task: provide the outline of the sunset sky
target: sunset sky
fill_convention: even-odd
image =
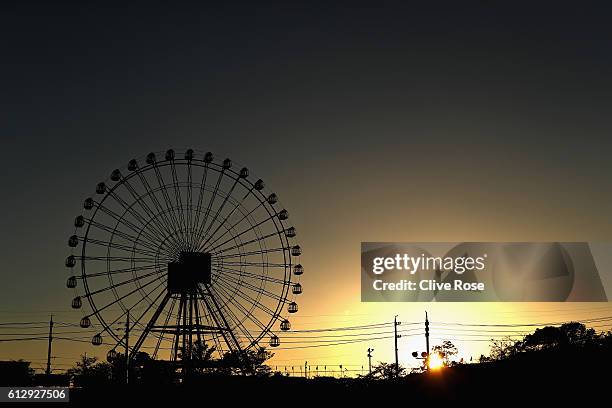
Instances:
[[[164,5],[101,7],[22,2],[0,6],[1,64],[0,128],[2,201],[0,322],[47,321],[51,312],[61,321],[78,323],[81,314],[70,309],[71,292],[65,288],[67,240],[85,197],[117,167],[124,166],[129,159],[167,148],[209,150],[249,166],[277,192],[297,229],[305,271],[299,312],[292,320],[294,330],[304,330],[391,322],[396,314],[403,323],[422,322],[426,309],[433,323],[520,324],[612,316],[609,303],[472,304],[360,303],[360,242],[368,241],[611,241],[612,194],[610,190],[611,74],[609,10],[563,6],[417,5],[387,1],[351,6],[229,3],[212,9],[194,4],[170,8]],[[282,349],[311,343],[288,343],[295,334],[284,337],[271,366],[342,365],[355,369],[367,367],[366,348],[374,347],[374,361],[393,361],[392,338],[319,348]],[[487,333],[464,331],[432,326],[432,345],[451,338],[466,359],[488,352]],[[46,353],[45,341],[0,343],[0,359],[25,358],[42,368]],[[84,351],[104,356],[108,348],[58,340],[53,345],[58,364],[69,364]],[[400,363],[416,365],[409,353],[425,348],[423,336],[400,338]],[[375,332],[390,332],[391,325]]]

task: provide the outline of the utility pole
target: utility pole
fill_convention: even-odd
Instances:
[[[399,377],[399,370],[398,351],[398,339],[402,336],[397,334],[397,326],[401,324],[402,323],[397,321],[397,314],[394,319],[394,323],[395,341],[395,363],[396,373],[395,378]]]
[[[130,322],[130,313],[129,308],[127,311],[125,329],[125,344],[126,366],[126,385],[129,384],[129,365],[130,361],[129,352],[129,334],[130,326],[129,328]]]
[[[47,376],[51,374],[51,358],[52,342],[53,336],[52,338],[53,324],[53,315],[51,315],[49,325],[48,346],[47,364],[46,369],[46,374]]]
[[[369,362],[369,372],[371,375],[372,371],[372,366],[371,362],[372,358],[372,352],[375,350],[371,348],[368,348],[367,353],[368,351],[367,355]]]
[[[304,370],[305,377],[306,379],[308,378],[307,369],[308,368],[307,361],[305,361]]]
[[[429,346],[429,324],[427,310],[425,313],[426,317],[425,322],[425,332],[426,344],[426,348],[427,356],[429,356],[430,349]]]

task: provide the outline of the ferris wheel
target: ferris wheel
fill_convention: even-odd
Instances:
[[[72,251],[64,263],[70,272],[66,285],[77,292],[72,301],[72,309],[88,308],[79,325],[93,334],[92,345],[110,345],[109,357],[116,355],[119,346],[128,348],[130,357],[143,350],[155,358],[179,362],[191,359],[195,341],[214,347],[218,358],[229,352],[240,352],[267,344],[271,347],[280,346],[279,331],[289,331],[292,325],[286,316],[299,311],[295,297],[303,292],[299,279],[305,270],[300,263],[301,247],[295,242],[296,230],[289,222],[289,212],[282,207],[276,194],[268,190],[261,179],[254,178],[248,168],[236,165],[229,159],[218,160],[211,152],[204,153],[189,149],[180,153],[172,151],[149,153],[146,157],[130,160],[126,167],[113,170],[107,180],[97,184],[94,195],[84,200],[83,213],[74,219],[75,232],[67,242]],[[128,323],[124,334],[116,330],[118,325]]]

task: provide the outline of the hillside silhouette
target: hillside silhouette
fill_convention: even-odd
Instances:
[[[580,323],[567,323],[560,326],[539,328],[519,341],[498,341],[492,343],[491,353],[472,365],[445,359],[445,366],[439,369],[408,373],[400,366],[401,376],[396,377],[394,364],[382,363],[375,367],[374,374],[353,378],[316,377],[312,378],[288,377],[272,371],[264,364],[271,354],[253,353],[249,372],[227,369],[231,365],[210,359],[210,351],[203,347],[199,349],[204,359],[192,371],[188,379],[182,378],[165,362],[155,361],[144,355],[131,373],[132,382],[128,387],[123,383],[121,359],[119,355],[115,364],[84,358],[62,378],[70,378],[74,386],[71,390],[71,403],[77,405],[95,402],[115,403],[119,401],[133,403],[170,403],[228,398],[232,401],[256,402],[268,397],[278,401],[306,401],[318,403],[365,401],[404,403],[436,403],[459,402],[482,404],[515,403],[530,405],[537,403],[549,405],[574,401],[586,402],[604,397],[608,380],[606,370],[612,360],[612,332],[598,333]],[[6,365],[2,366],[1,380],[4,385],[26,385],[44,381],[44,377],[28,375],[26,362],[15,362],[12,374]],[[454,346],[448,343],[435,349],[454,353]]]

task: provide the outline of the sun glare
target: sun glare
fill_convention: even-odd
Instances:
[[[428,365],[429,369],[437,370],[443,367],[443,360],[439,353],[433,353],[429,356]]]

